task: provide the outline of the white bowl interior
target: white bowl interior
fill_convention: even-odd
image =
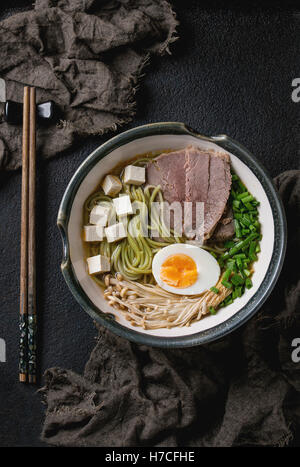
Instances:
[[[261,250],[258,260],[255,264],[255,271],[252,278],[253,287],[245,292],[243,296],[236,299],[231,305],[220,309],[216,315],[210,315],[188,327],[168,329],[148,330],[131,326],[120,313],[110,307],[104,298],[101,289],[87,273],[86,262],[84,258],[85,254],[81,238],[83,205],[88,196],[96,189],[104,175],[110,172],[119,162],[128,160],[136,155],[152,151],[183,148],[190,144],[206,149],[220,150],[225,151],[214,143],[200,140],[190,135],[156,135],[141,138],[128,143],[114,150],[101,159],[87,175],[81,184],[75,196],[70,215],[68,227],[68,235],[70,246],[70,255],[75,274],[83,289],[92,302],[103,312],[114,313],[119,323],[126,327],[142,333],[158,336],[173,337],[188,335],[207,330],[226,321],[243,307],[258,290],[266,274],[272,255],[274,243],[274,224],[271,207],[262,185],[250,169],[239,159],[228,151],[234,171],[238,174],[249,190],[257,199],[260,203],[259,211],[262,230]]]

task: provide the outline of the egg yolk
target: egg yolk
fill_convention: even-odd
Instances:
[[[163,282],[170,286],[177,288],[185,288],[190,286],[196,282],[198,275],[197,268],[196,264],[192,258],[187,255],[183,254],[175,254],[168,257],[162,265],[160,271],[160,277]]]

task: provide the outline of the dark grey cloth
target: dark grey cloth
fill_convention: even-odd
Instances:
[[[299,266],[300,228],[300,171],[283,172],[275,180],[286,209],[289,235],[287,253],[282,273],[272,294],[258,314],[239,330],[217,342],[196,348],[165,350],[136,345],[116,336],[100,327],[98,341],[85,368],[84,376],[80,376],[71,371],[58,368],[48,369],[45,375],[45,386],[42,390],[47,403],[47,409],[42,438],[44,442],[62,446],[282,446],[288,444],[296,430],[300,428],[300,389],[299,366],[291,360],[292,340],[300,335],[300,289]]]
[[[43,102],[50,99],[56,102],[61,112],[61,118],[58,125],[40,126],[37,135],[38,154],[47,157],[54,156],[74,143],[76,136],[100,135],[131,120],[135,112],[135,92],[143,69],[151,53],[162,55],[169,51],[169,44],[175,40],[177,21],[167,0],[36,0],[34,9],[14,15],[0,23],[0,77],[6,80],[6,98],[22,102],[24,85],[32,85],[37,87],[37,102]],[[21,126],[8,125],[4,120],[0,124],[0,169],[15,169],[21,165]]]

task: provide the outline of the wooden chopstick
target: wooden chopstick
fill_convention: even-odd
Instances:
[[[21,250],[20,273],[20,336],[19,359],[19,380],[22,382],[36,383],[36,280],[35,257],[35,224],[36,174],[36,95],[35,88],[24,87],[24,94],[23,117],[22,170],[22,203],[21,226]]]
[[[20,333],[19,350],[19,382],[27,382],[27,317],[28,307],[27,296],[28,274],[28,207],[29,163],[29,122],[30,102],[29,87],[24,87],[23,110],[23,128],[22,151],[22,173],[21,226],[20,279],[20,314],[19,329]]]
[[[30,109],[29,132],[29,181],[28,204],[28,214],[29,218],[28,229],[28,383],[36,383],[36,275],[35,240],[35,218],[36,196],[36,90],[32,86],[30,89]]]

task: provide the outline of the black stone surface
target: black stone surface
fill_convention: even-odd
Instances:
[[[292,80],[300,75],[299,59],[300,17],[293,2],[271,2],[269,6],[261,6],[261,2],[226,2],[226,7],[219,1],[183,1],[173,1],[181,24],[179,30],[181,39],[172,48],[173,56],[153,60],[138,93],[138,111],[135,119],[127,128],[154,121],[183,121],[205,135],[225,133],[241,142],[260,159],[273,177],[286,169],[299,168],[299,105],[291,101]],[[39,161],[38,174],[37,239],[37,279],[40,376],[46,368],[58,365],[81,372],[93,346],[96,333],[92,320],[80,309],[67,288],[60,272],[61,243],[56,224],[56,217],[60,201],[67,184],[76,169],[92,150],[110,137],[85,140],[81,145],[51,161]],[[42,446],[39,440],[44,410],[37,388],[18,384],[19,243],[20,239],[20,203],[21,171],[0,174],[0,280],[1,304],[0,337],[5,339],[7,348],[7,363],[0,363],[0,446]],[[23,0],[1,1],[0,12],[2,18],[31,4]],[[299,438],[294,440],[294,444],[300,444]]]

